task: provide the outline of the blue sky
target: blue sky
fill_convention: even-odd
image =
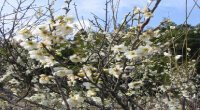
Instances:
[[[154,27],[159,25],[160,21],[162,21],[164,17],[168,17],[177,24],[181,24],[184,22],[185,18],[185,0],[161,0],[161,2],[158,7],[154,14],[154,17],[153,17],[148,25],[150,27]],[[83,16],[85,20],[91,19],[92,18],[92,14],[90,13],[94,13],[104,20],[105,16],[105,10],[104,12],[105,6],[105,1],[107,0],[72,0],[72,4],[75,3],[77,6],[78,11],[80,18]],[[147,4],[147,0],[121,0],[119,10],[119,17],[118,22],[120,23],[123,19],[124,15],[131,11],[135,5],[141,8],[143,7]],[[194,25],[200,23],[200,7],[199,9],[196,5],[190,16],[188,20],[188,23]],[[64,0],[56,0],[55,4],[55,8],[58,9],[59,9],[65,5],[64,2]],[[191,10],[194,4],[194,1],[192,0],[188,0],[188,12]],[[36,0],[36,4],[41,5],[46,5],[47,1],[48,0]],[[72,14],[74,17],[75,15],[74,6],[72,5],[71,6],[71,10],[69,14]],[[15,4],[14,1],[16,0],[9,0],[10,3],[14,5]],[[7,10],[6,8],[6,12],[13,11],[11,10]],[[2,5],[2,1],[0,0],[0,5]],[[33,0],[28,0],[28,2],[31,2]],[[200,5],[200,0],[199,0],[198,4]],[[29,14],[33,14],[31,13],[26,13]],[[5,7],[8,8],[10,7]]]
[[[160,21],[163,20],[164,17],[168,17],[177,24],[181,24],[184,22],[185,18],[185,0],[162,0],[154,14],[154,16],[148,25],[149,26],[155,27],[155,26],[159,25]],[[103,18],[105,17],[105,10],[104,12],[105,6],[105,0],[74,0],[71,2],[76,3],[78,11],[80,17],[83,16],[86,21],[88,18],[92,18],[91,12],[94,13],[100,17]],[[147,0],[121,0],[120,4],[119,13],[119,23],[123,18],[125,14],[126,14],[133,9],[134,6],[143,7],[147,4]],[[196,6],[195,6],[188,20],[188,23],[194,25],[200,23],[200,9]],[[191,10],[194,4],[194,1],[192,0],[188,0],[188,12]],[[74,14],[74,10],[72,8],[71,13],[72,14]],[[57,5],[63,5],[60,1]],[[200,2],[197,3],[200,4]],[[73,8],[73,6],[70,7]]]

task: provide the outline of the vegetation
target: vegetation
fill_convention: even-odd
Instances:
[[[55,16],[56,12],[53,7],[56,1],[48,1],[48,4],[42,7],[38,7],[34,5],[34,1],[28,5],[26,0],[17,0],[18,6],[14,8],[14,12],[3,16],[4,7],[8,5],[8,1],[4,0],[0,13],[0,72],[0,108],[5,110],[14,109],[31,109],[36,110],[40,109],[57,110],[93,109],[110,110],[118,108],[126,110],[134,110],[139,109],[144,110],[184,110],[188,109],[197,110],[200,106],[199,94],[200,88],[200,79],[198,67],[199,61],[200,25],[192,26],[187,24],[177,25],[166,18],[157,28],[147,29],[145,28],[153,16],[153,13],[159,5],[162,0],[150,0],[150,3],[143,9],[136,7],[129,13],[125,17],[122,23],[118,25],[117,20],[117,8],[120,1],[106,0],[105,20],[100,19],[95,15],[94,20],[89,20],[92,24],[90,28],[83,28],[84,23],[81,23],[77,15],[77,19],[81,28],[80,30],[74,22],[75,17],[68,15],[72,0],[65,0],[66,7],[62,8],[66,14]],[[35,11],[34,16],[25,16],[28,11]],[[110,5],[112,14],[107,13]],[[14,19],[7,19],[7,17],[14,15]]]

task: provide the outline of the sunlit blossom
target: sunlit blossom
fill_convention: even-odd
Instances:
[[[144,16],[147,20],[148,18],[153,17],[153,14],[150,12],[146,12],[145,11]]]
[[[54,70],[58,70],[53,73],[53,74],[60,77],[63,77],[69,74],[72,74],[74,72],[71,70],[66,68],[62,68],[56,67],[58,68],[54,68]]]
[[[39,83],[40,82],[42,84],[46,84],[50,82],[50,77],[44,74],[40,75]]]
[[[183,55],[176,55],[175,58],[176,61],[180,59],[182,56]]]
[[[128,84],[129,88],[133,89],[134,88],[138,89],[139,88],[142,86],[143,82],[141,81],[135,81],[137,82],[132,82]]]
[[[30,37],[31,37],[31,33],[30,30],[29,30],[25,28],[26,29],[22,29],[18,32],[17,33],[16,41],[17,39],[18,41],[21,40],[25,40]]]
[[[137,50],[136,51],[137,54],[143,56],[150,54],[151,53],[150,49],[151,51],[151,47],[148,45],[144,46],[139,46]]]
[[[171,57],[172,55],[170,53],[164,52],[164,56]]]
[[[40,50],[31,50],[33,51],[29,51],[30,57],[30,58],[38,60],[43,60],[44,59],[44,55],[42,51]]]
[[[112,49],[115,53],[120,52],[125,52],[127,49],[126,45],[125,47],[124,44],[120,44],[122,45],[116,45],[113,47],[112,48]]]
[[[125,53],[125,55],[128,59],[132,59],[138,57],[135,51],[129,51]]]
[[[37,43],[33,41],[23,41],[25,42],[21,42],[20,45],[25,48],[25,49],[30,50],[37,48]]]
[[[81,62],[81,58],[75,54],[71,56],[70,55],[70,60],[73,62],[78,63],[76,62]]]
[[[68,104],[72,107],[74,107],[82,103],[83,103],[84,99],[84,98],[79,95],[81,94],[75,94],[75,95],[71,97],[68,99],[67,100]],[[64,105],[64,102],[63,103]]]
[[[122,68],[118,66],[117,66],[113,68],[111,68],[109,69],[109,73],[117,78],[119,78],[120,73],[121,75],[122,69]]]

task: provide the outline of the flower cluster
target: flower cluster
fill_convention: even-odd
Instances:
[[[0,82],[5,84],[4,89],[10,89],[10,94],[14,95],[11,102],[15,101],[20,104],[30,104],[35,109],[74,109],[91,108],[95,107],[101,109],[110,109],[119,107],[126,110],[130,108],[135,109],[159,110],[161,109],[178,110],[183,108],[182,102],[186,100],[189,104],[198,100],[198,78],[199,76],[196,71],[196,67],[198,60],[189,60],[183,63],[180,60],[190,56],[189,50],[187,56],[176,53],[174,43],[174,38],[169,38],[166,44],[161,41],[171,32],[177,27],[170,27],[170,29],[162,30],[160,28],[144,30],[143,23],[153,17],[153,12],[148,5],[142,9],[135,7],[131,13],[125,16],[125,19],[122,24],[118,26],[114,25],[113,30],[108,30],[109,25],[104,29],[97,23],[91,21],[96,28],[83,29],[79,30],[76,34],[72,34],[74,29],[73,24],[74,19],[72,16],[62,15],[55,17],[52,15],[51,20],[47,20],[44,25],[37,25],[30,28],[24,28],[16,33],[17,40],[13,38],[12,46],[16,48],[16,57],[12,55],[4,58],[12,57],[14,63],[6,64],[6,71],[0,78]],[[127,25],[130,21],[134,22],[137,21],[138,25]],[[68,36],[74,37],[71,39],[67,39]],[[69,4],[71,0],[64,1]],[[156,0],[149,0],[150,3]],[[189,105],[183,105],[187,108]]]

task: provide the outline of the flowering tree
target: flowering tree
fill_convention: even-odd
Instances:
[[[27,25],[21,24],[25,15],[17,15],[19,11],[23,10],[22,5],[23,0],[20,0],[19,9],[15,14],[14,22],[9,31],[5,30],[5,19],[1,19],[1,48],[0,52],[1,56],[0,100],[2,109],[14,108],[21,109],[76,109],[83,108],[92,109],[96,108],[104,110],[108,110],[116,108],[121,108],[125,110],[138,109],[167,109],[171,110],[176,109],[197,109],[199,106],[199,96],[198,75],[196,72],[196,65],[199,59],[193,60],[187,60],[181,63],[180,59],[188,59],[189,53],[189,48],[187,48],[187,57],[185,58],[181,55],[177,55],[175,49],[175,45],[172,50],[170,45],[174,45],[174,38],[169,39],[164,44],[162,40],[169,32],[173,33],[174,26],[173,26],[161,33],[159,27],[154,29],[144,30],[145,26],[148,24],[161,0],[151,0],[147,6],[142,9],[136,7],[129,13],[125,17],[122,24],[117,25],[117,8],[120,1],[106,0],[106,17],[104,21],[96,16],[91,23],[94,28],[80,30],[73,36],[73,31],[78,27],[73,25],[74,18],[68,15],[71,0],[65,0],[67,7],[64,7],[65,15],[54,16],[55,12],[52,8],[54,1],[48,3],[46,12],[41,12],[41,6],[37,11],[37,18],[34,24]],[[108,16],[108,6],[111,6],[112,12],[111,19]],[[39,7],[33,7],[31,2],[30,6],[24,10],[36,9]],[[66,39],[69,36],[74,37],[71,39]],[[166,20],[163,22],[170,22],[170,20]],[[104,24],[98,22],[102,20]],[[43,18],[45,16],[48,18]]]

